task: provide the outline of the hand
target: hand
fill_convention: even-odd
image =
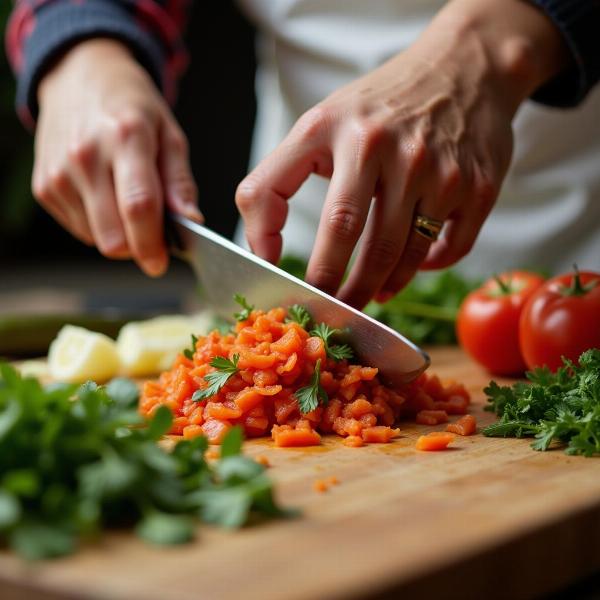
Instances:
[[[239,186],[236,198],[251,249],[274,263],[281,253],[281,230],[287,217],[287,202],[311,172],[331,179],[307,272],[309,282],[360,308],[375,295],[382,302],[400,290],[420,268],[440,268],[456,262],[469,251],[496,199],[511,158],[512,144],[511,120],[521,101],[564,64],[562,43],[552,24],[536,9],[521,0],[499,3],[495,0],[455,0],[449,3],[412,47],[364,77],[339,90],[302,116],[279,147],[256,167]],[[445,222],[442,238],[433,244],[413,230],[414,217],[419,214]],[[347,280],[338,292],[344,272],[361,234],[362,242]]]
[[[127,49],[117,41],[98,39],[83,42],[72,48],[43,79],[38,89],[40,110],[35,142],[35,160],[32,185],[34,195],[43,207],[64,227],[84,243],[97,246],[101,253],[112,258],[133,257],[144,271],[151,275],[159,275],[166,269],[168,257],[163,238],[163,201],[170,210],[198,220],[202,218],[196,206],[197,193],[189,165],[186,138],[147,73],[135,61]]]

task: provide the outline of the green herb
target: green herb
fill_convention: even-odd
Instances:
[[[294,304],[287,309],[288,315],[287,322],[294,322],[298,323],[301,327],[306,328],[308,327],[312,320],[310,315],[306,308],[298,304]]]
[[[196,344],[198,340],[198,339],[193,333],[191,336],[191,348],[187,348],[183,350],[183,353],[186,358],[193,361],[193,357],[196,350]]]
[[[282,269],[294,276],[300,279],[304,280],[306,272],[307,267],[307,263],[304,259],[297,256],[287,255],[282,257],[278,265]]]
[[[479,286],[479,282],[469,281],[451,270],[446,270],[436,274],[418,274],[400,293],[384,304],[369,303],[365,309],[367,314],[398,331],[416,343],[437,345],[456,344],[455,323],[460,305],[468,293]]]
[[[316,409],[320,404],[325,405],[328,403],[328,397],[326,392],[320,383],[320,372],[321,360],[317,359],[315,366],[315,369],[310,381],[310,384],[297,390],[295,394],[301,413],[304,414],[308,413]]]
[[[204,376],[205,381],[209,384],[207,388],[196,390],[192,396],[192,401],[197,402],[208,398],[217,394],[222,387],[226,384],[230,377],[239,371],[237,366],[239,359],[239,354],[234,354],[232,360],[219,356],[213,358],[209,364],[217,370]]]
[[[340,333],[340,329],[335,329],[330,327],[324,323],[320,323],[315,326],[313,330],[311,330],[310,335],[319,337],[323,340],[327,356],[337,361],[352,358],[353,352],[351,348],[348,344],[338,345],[329,344],[329,339],[333,336]]]
[[[500,386],[494,381],[484,390],[490,403],[488,409],[499,415],[500,420],[484,429],[483,433],[488,436],[516,437],[535,436],[532,447],[537,450],[547,450],[554,442],[566,446],[566,453],[590,456],[600,454],[600,349],[590,349],[580,356],[578,366],[563,358],[564,366],[553,373],[545,367],[526,374],[531,383],[519,382],[510,387]]]
[[[82,538],[95,538],[105,527],[132,527],[143,539],[156,544],[182,543],[194,537],[196,517],[226,527],[242,525],[255,515],[268,517],[285,514],[273,501],[272,486],[260,465],[240,455],[241,431],[234,427],[223,440],[223,455],[213,467],[204,460],[208,441],[203,437],[181,441],[169,452],[156,443],[169,429],[173,418],[168,408],[161,406],[147,424],[137,412],[137,386],[129,380],[119,379],[102,388],[91,382],[81,386],[56,384],[44,387],[34,378],[22,378],[11,366],[0,364],[0,544],[6,544],[26,559],[39,559],[73,553]],[[234,508],[234,514],[227,513],[227,507]]]
[[[254,310],[254,306],[249,304],[244,296],[240,294],[236,293],[234,297],[235,302],[239,304],[242,308],[241,312],[234,313],[234,316],[237,321],[244,321],[248,319],[250,315],[250,313]]]

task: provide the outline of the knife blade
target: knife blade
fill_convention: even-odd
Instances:
[[[426,353],[399,333],[346,304],[256,256],[207,228],[179,215],[170,214],[167,219],[168,235],[174,253],[190,263],[200,283],[200,293],[204,304],[223,319],[231,320],[231,315],[240,308],[233,299],[235,292],[245,296],[249,303],[266,310],[276,306],[288,307],[294,304],[302,305],[307,309],[315,322],[323,322],[341,331],[337,339],[351,345],[362,364],[377,367],[382,378],[388,385],[399,386],[413,380],[429,366],[430,360]]]

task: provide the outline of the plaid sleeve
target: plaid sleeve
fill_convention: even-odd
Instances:
[[[28,126],[32,127],[37,116],[37,86],[45,71],[52,61],[69,47],[84,39],[98,36],[115,38],[127,44],[138,60],[148,71],[169,101],[174,99],[177,80],[187,64],[187,57],[182,38],[182,33],[190,0],[15,0],[15,6],[9,21],[6,34],[6,46],[9,59],[17,77],[17,110],[22,121]]]
[[[533,96],[534,100],[551,106],[562,107],[572,107],[581,103],[587,94],[600,79],[600,0],[532,0],[534,4],[541,8],[554,23],[561,33],[572,56],[571,66],[539,89]]]

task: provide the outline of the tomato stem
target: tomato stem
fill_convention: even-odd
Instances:
[[[493,277],[494,279],[498,285],[500,291],[500,295],[508,295],[511,293],[511,289],[510,280],[507,284],[500,278],[498,274],[494,274]]]
[[[561,291],[564,296],[583,296],[590,292],[594,288],[598,282],[596,281],[592,281],[587,285],[583,285],[581,281],[581,276],[576,263],[573,265],[574,273],[573,278],[570,287],[564,286],[562,287]]]

